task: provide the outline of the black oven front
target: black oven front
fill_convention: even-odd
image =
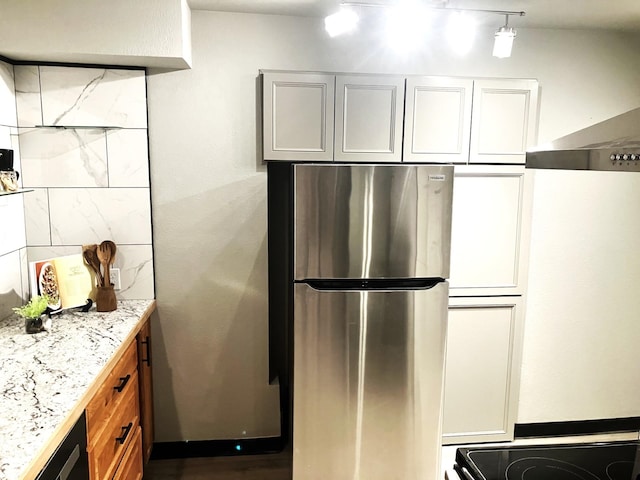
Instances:
[[[86,419],[84,411],[73,427],[58,447],[38,476],[36,480],[89,480],[89,474],[87,449]]]

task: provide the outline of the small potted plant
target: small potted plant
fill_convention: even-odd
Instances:
[[[25,319],[25,328],[27,333],[37,333],[46,329],[50,326],[50,318],[42,319],[43,316],[47,311],[49,303],[48,297],[36,295],[25,305],[21,307],[16,307],[12,310]]]

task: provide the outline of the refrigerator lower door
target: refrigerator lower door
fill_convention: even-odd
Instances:
[[[431,480],[440,477],[441,412],[448,292],[448,283],[442,282],[429,289],[409,290],[316,290],[304,283],[295,284],[294,340],[293,475],[294,480],[316,480],[320,478],[335,480]]]

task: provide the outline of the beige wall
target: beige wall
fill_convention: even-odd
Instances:
[[[321,19],[193,11],[192,16],[193,69],[178,72],[148,71],[149,125],[156,280],[159,322],[155,326],[155,387],[158,441],[254,437],[278,435],[278,389],[267,385],[266,174],[255,149],[258,141],[256,79],[259,69],[275,69],[497,77],[537,78],[541,84],[540,142],[548,141],[600,120],[640,105],[640,38],[602,32],[540,30],[520,30],[511,60],[491,58],[491,29],[466,59],[453,58],[439,41],[403,60],[380,49],[377,36],[365,35],[329,40],[323,32]],[[554,332],[536,330],[537,336],[525,336],[525,361],[519,422],[530,422],[556,416],[553,405],[538,406],[536,395],[542,381],[546,387],[565,384],[560,365],[557,372],[536,372],[535,348]],[[544,321],[531,315],[527,323]]]

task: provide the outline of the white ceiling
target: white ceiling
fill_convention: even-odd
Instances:
[[[640,0],[448,0],[448,7],[517,11],[526,11],[525,17],[510,17],[509,23],[514,27],[588,29],[597,28],[640,32]],[[187,0],[193,10],[203,10],[305,16],[323,16],[335,12],[341,0]],[[388,3],[399,0],[384,0]]]

